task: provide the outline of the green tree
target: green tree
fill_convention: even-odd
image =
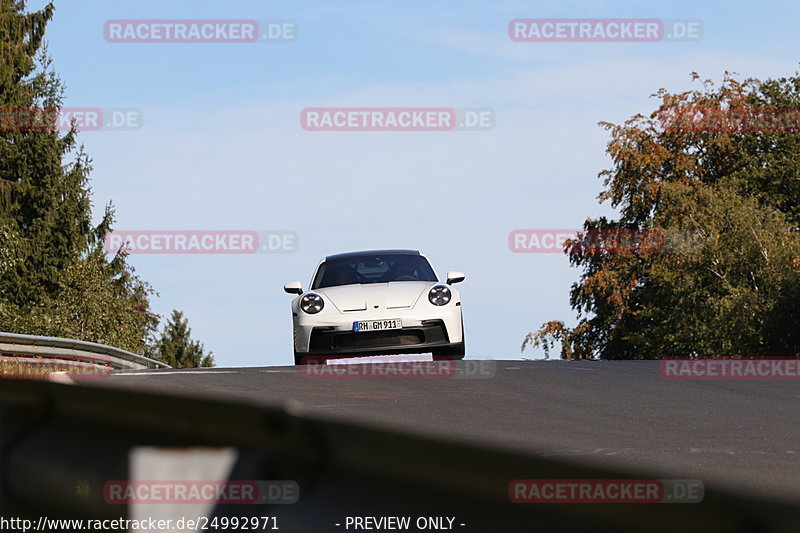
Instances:
[[[612,133],[608,148],[614,168],[600,172],[606,188],[599,197],[620,210],[620,220],[586,219],[585,230],[638,230],[658,232],[666,236],[666,247],[658,253],[581,246],[579,238],[565,247],[572,265],[583,269],[579,282],[572,285],[570,303],[578,313],[578,326],[569,329],[560,321],[550,321],[524,339],[522,347],[542,347],[547,355],[559,342],[563,358],[643,359],[676,356],[726,357],[731,356],[800,356],[800,180],[800,128],[759,128],[745,122],[728,121],[721,127],[696,127],[690,122],[674,128],[673,117],[697,116],[697,109],[728,118],[741,110],[755,115],[766,110],[800,110],[800,77],[761,81],[750,79],[739,81],[727,72],[719,88],[706,79],[703,89],[674,94],[662,89],[655,95],[662,103],[649,117],[637,115],[621,125],[601,123]]]
[[[53,69],[43,40],[46,26],[55,12],[52,3],[37,12],[27,14],[24,0],[0,0],[0,331],[61,336],[108,343],[131,351],[142,352],[158,324],[158,317],[150,311],[148,296],[154,291],[134,274],[122,252],[108,260],[101,248],[113,221],[113,207],[108,205],[99,224],[92,224],[89,178],[91,160],[77,143],[77,132],[74,126],[65,132],[59,131],[58,112],[62,106],[64,87]]]
[[[188,325],[188,321],[181,311],[173,310],[171,315],[164,327],[160,337],[148,355],[153,358],[164,362],[175,368],[213,367],[215,363],[211,352],[205,353],[203,345],[197,341],[191,339],[191,330]]]

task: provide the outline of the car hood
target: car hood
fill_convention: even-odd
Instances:
[[[411,308],[423,292],[427,291],[436,282],[423,282],[401,281],[401,282],[358,284],[324,288],[314,291],[329,299],[341,312],[352,311],[360,311],[377,308],[383,309],[402,308]]]

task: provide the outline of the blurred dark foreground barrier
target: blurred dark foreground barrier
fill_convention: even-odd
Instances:
[[[40,519],[112,520],[147,517],[172,519],[172,532],[186,527],[187,520],[205,519],[206,530],[244,530],[242,520],[258,517],[258,528],[248,521],[248,530],[315,532],[368,530],[366,526],[408,524],[405,531],[421,531],[416,525],[419,519],[431,529],[477,532],[523,531],[528,532],[777,532],[800,531],[800,508],[739,494],[729,488],[705,484],[702,502],[681,504],[627,503],[613,504],[513,503],[508,495],[513,480],[626,480],[664,478],[651,472],[614,471],[525,454],[324,419],[314,419],[292,409],[258,407],[248,404],[150,394],[114,389],[17,380],[0,382],[0,515],[5,519],[20,517],[36,525]],[[292,488],[291,499],[244,504],[220,503],[202,509],[173,503],[109,503],[107,483],[139,483],[142,479],[142,449],[165,479],[195,479],[169,477],[177,456],[197,450],[228,450],[232,466],[223,472],[226,479],[246,487],[249,479]],[[125,529],[108,521],[106,530]],[[164,450],[161,464],[153,450]],[[196,463],[188,471],[199,471]]]

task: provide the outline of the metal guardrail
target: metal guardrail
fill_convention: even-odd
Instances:
[[[135,370],[142,369],[171,368],[167,364],[147,357],[114,347],[102,344],[71,339],[0,332],[0,355],[9,356],[24,362],[33,357],[38,358],[45,358],[51,361],[55,359],[79,364],[84,363],[95,365],[111,366],[114,370],[121,369]]]

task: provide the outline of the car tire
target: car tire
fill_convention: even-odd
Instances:
[[[463,359],[466,354],[466,346],[464,343],[464,320],[462,317],[461,326],[461,342],[460,342],[454,346],[449,346],[446,348],[442,348],[431,350],[431,353],[434,361],[459,361]]]
[[[462,321],[462,342],[450,347],[435,349],[432,350],[432,357],[434,361],[441,360],[462,360],[465,356],[465,344],[464,337],[463,318]]]
[[[294,359],[295,365],[307,365],[307,360],[306,362],[307,355],[305,354],[299,353],[295,351],[294,354]]]
[[[462,360],[465,356],[465,347],[464,343],[460,343],[451,347],[432,350],[432,357],[434,361],[449,360]]]

